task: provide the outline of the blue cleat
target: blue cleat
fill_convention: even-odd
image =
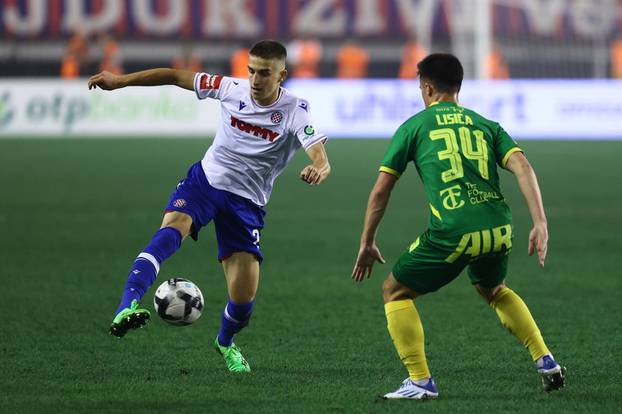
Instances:
[[[564,386],[565,382],[565,378],[566,368],[561,366],[553,359],[552,355],[549,354],[542,357],[536,363],[538,372],[542,379],[543,388],[546,392],[558,390]]]

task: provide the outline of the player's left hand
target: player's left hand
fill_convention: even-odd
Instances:
[[[300,178],[307,183],[311,185],[317,185],[321,183],[328,175],[328,171],[325,169],[318,168],[313,165],[308,165],[302,170],[300,174]]]
[[[371,275],[373,264],[377,261],[382,264],[386,262],[375,243],[370,246],[361,246],[351,277],[354,281],[359,282],[363,281],[365,278],[369,278]]]

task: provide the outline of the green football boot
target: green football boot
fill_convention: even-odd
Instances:
[[[115,316],[111,325],[110,326],[110,334],[121,338],[131,329],[135,329],[140,328],[146,324],[150,318],[150,312],[146,309],[137,307],[139,306],[138,301],[134,300],[131,303],[130,308],[125,308]]]
[[[218,336],[214,343],[215,350],[222,355],[224,359],[228,369],[232,372],[250,372],[251,369],[248,363],[242,355],[240,349],[233,343],[228,347],[221,346],[218,341]]]

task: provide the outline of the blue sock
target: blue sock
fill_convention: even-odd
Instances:
[[[255,300],[252,301],[246,304],[235,304],[229,299],[222,316],[222,322],[218,337],[218,341],[221,346],[230,346],[233,341],[233,336],[246,326],[247,326],[251,315]]]
[[[134,262],[127,279],[120,305],[116,311],[115,315],[125,308],[129,308],[133,299],[140,300],[155,280],[160,268],[161,263],[173,254],[179,249],[182,240],[181,233],[176,229],[170,227],[166,227],[157,231],[149,244],[138,256]]]

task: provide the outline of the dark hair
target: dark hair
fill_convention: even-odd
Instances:
[[[425,78],[430,81],[440,92],[459,92],[464,75],[463,67],[457,57],[448,53],[435,53],[427,56],[417,64],[418,74],[420,78]]]
[[[255,56],[265,59],[276,59],[285,60],[287,55],[286,48],[280,43],[276,41],[272,40],[262,40],[254,45],[250,50],[249,54]]]

